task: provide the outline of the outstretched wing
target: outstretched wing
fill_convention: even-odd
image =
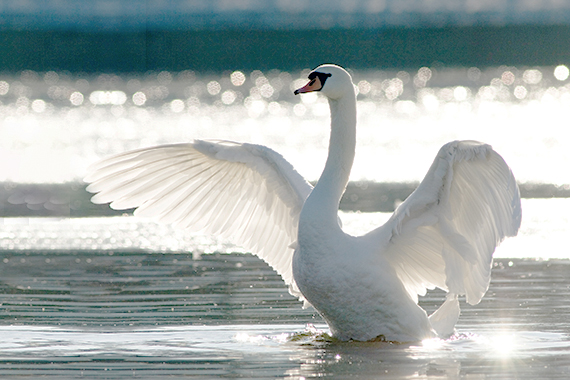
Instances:
[[[281,155],[264,146],[223,141],[206,141],[198,140],[192,143],[157,146],[128,152],[104,159],[91,167],[85,181],[91,183],[87,188],[88,192],[98,193],[91,199],[95,203],[109,203],[113,209],[136,208],[135,215],[147,217],[176,226],[218,235],[230,240],[256,254],[276,270],[283,278],[292,294],[302,297],[293,279],[292,264],[293,249],[289,247],[297,238],[298,218],[305,200],[312,188]]]
[[[443,146],[421,184],[397,209],[389,221],[383,226],[369,234],[381,241],[385,248],[386,258],[392,265],[411,297],[417,301],[417,295],[425,295],[427,289],[438,287],[456,295],[465,295],[468,303],[477,305],[489,287],[492,257],[496,247],[505,237],[516,235],[521,223],[521,208],[519,190],[512,172],[503,159],[488,145],[472,141],[454,141]]]

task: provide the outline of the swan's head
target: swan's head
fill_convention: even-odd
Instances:
[[[352,79],[350,75],[346,70],[339,66],[331,64],[326,64],[318,67],[311,72],[308,76],[309,80],[308,84],[294,91],[294,94],[307,93],[309,92],[320,91],[326,96],[331,99],[338,99],[348,94],[353,94],[350,96],[354,96],[354,89]]]

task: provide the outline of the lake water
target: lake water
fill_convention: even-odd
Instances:
[[[301,304],[288,293],[280,278],[262,261],[228,243],[130,217],[62,219],[21,218],[4,219],[0,239],[0,373],[3,377],[91,378],[118,379],[135,377],[210,378],[238,377],[253,378],[394,378],[566,378],[570,373],[570,309],[567,305],[570,289],[568,280],[570,251],[562,241],[569,226],[570,199],[524,199],[525,216],[520,236],[501,246],[496,254],[490,289],[481,303],[475,306],[464,305],[455,336],[448,340],[432,340],[410,344],[334,342],[321,334],[328,329],[313,309],[302,309]],[[361,232],[387,218],[387,213],[342,213],[346,228],[353,233]],[[441,303],[441,295],[434,291],[420,301],[430,313]]]
[[[328,340],[322,318],[289,295],[280,278],[265,263],[228,242],[125,216],[101,218],[2,218],[0,224],[0,376],[11,378],[207,378],[447,378],[568,378],[570,372],[569,327],[570,260],[567,235],[570,225],[570,198],[552,199],[523,199],[523,223],[518,238],[507,240],[496,252],[490,289],[479,306],[464,305],[454,338],[447,340],[433,340],[409,344],[369,343],[342,343]],[[89,164],[106,155],[144,146],[202,138],[222,138],[266,144],[283,154],[307,179],[317,179],[326,156],[328,113],[327,104],[317,96],[294,97],[290,91],[304,81],[307,72],[229,72],[217,74],[154,72],[145,74],[92,76],[62,72],[27,72],[0,77],[0,152],[2,191],[8,191],[13,184],[79,182]],[[392,71],[354,71],[360,93],[357,157],[352,179],[383,183],[420,181],[442,143],[455,139],[476,139],[490,143],[503,155],[520,182],[562,185],[570,183],[570,172],[564,169],[570,153],[568,134],[560,133],[561,120],[567,120],[570,98],[567,66],[550,67],[438,68]],[[346,229],[353,234],[363,233],[387,219],[388,213],[341,213]],[[429,313],[441,303],[441,294],[434,291],[420,301]],[[45,201],[22,203],[28,209],[52,204]]]

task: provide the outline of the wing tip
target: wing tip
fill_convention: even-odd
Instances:
[[[491,145],[473,140],[455,140],[443,145],[440,151],[446,156],[450,156],[459,161],[465,160],[469,161],[474,159],[486,157],[492,152],[496,153],[493,149]]]

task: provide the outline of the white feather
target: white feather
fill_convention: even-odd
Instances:
[[[280,274],[295,296],[302,298],[296,286],[290,269],[293,252],[289,245],[295,241],[299,215],[305,199],[311,191],[311,186],[278,154],[268,148],[250,144],[240,144],[227,141],[195,141],[194,143],[167,145],[142,149],[110,157],[92,166],[85,181],[92,182],[86,190],[99,193],[92,197],[93,203],[109,203],[114,209],[137,208],[134,215],[153,218],[161,222],[174,224],[179,227],[218,234],[256,253]]]
[[[520,195],[514,177],[504,160],[488,145],[472,141],[454,141],[443,146],[419,187],[400,205],[386,224],[360,237],[349,236],[342,231],[337,214],[340,198],[345,188],[353,161],[356,137],[356,99],[350,75],[339,66],[325,65],[315,69],[320,74],[299,92],[319,91],[328,97],[331,108],[331,141],[325,169],[314,190],[283,157],[267,147],[224,141],[203,141],[146,148],[108,158],[94,165],[85,180],[90,183],[88,191],[98,193],[91,199],[96,203],[110,203],[114,209],[136,208],[135,215],[148,217],[180,227],[222,236],[258,255],[282,276],[291,293],[311,303],[327,321],[334,335],[341,339],[369,340],[380,336],[390,340],[415,340],[452,333],[460,312],[458,296],[464,295],[469,304],[478,304],[489,286],[492,256],[496,247],[505,237],[516,235],[521,221]],[[448,292],[446,301],[430,318],[418,305],[418,295],[437,287]]]
[[[417,295],[423,295],[427,289],[437,287],[458,295],[466,295],[467,303],[477,304],[489,286],[492,256],[496,247],[505,237],[516,235],[521,222],[520,194],[513,175],[504,160],[487,145],[472,141],[454,141],[442,147],[422,183],[398,208],[392,217],[385,225],[369,234],[382,242],[387,229],[391,231],[390,243],[384,252],[388,260],[395,268],[411,297],[417,300]]]

